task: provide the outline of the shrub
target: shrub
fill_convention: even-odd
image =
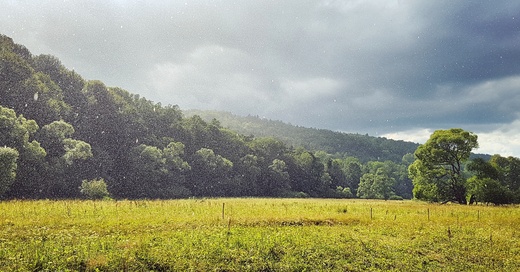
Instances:
[[[80,188],[80,193],[89,199],[104,199],[109,198],[109,194],[106,183],[105,183],[104,179],[100,178],[102,179],[87,180],[83,180],[81,185]]]
[[[348,187],[343,188],[342,186],[337,186],[336,190],[335,192],[337,197],[342,198],[352,198],[355,196],[352,193],[350,188]]]

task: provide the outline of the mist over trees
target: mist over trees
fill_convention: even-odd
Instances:
[[[390,199],[412,198],[413,183],[408,176],[408,167],[414,160],[413,153],[417,144],[359,135],[349,135],[321,130],[304,130],[298,127],[289,128],[280,122],[283,131],[297,131],[306,136],[309,145],[286,141],[292,134],[271,136],[246,133],[224,126],[216,119],[205,120],[198,115],[186,117],[177,106],[155,103],[119,88],[106,87],[101,81],[83,79],[80,75],[64,67],[57,58],[47,55],[34,56],[24,47],[13,42],[8,36],[0,36],[0,198],[97,198],[109,196],[115,198],[169,198],[237,196],[294,197],[352,197]],[[504,190],[518,190],[518,183],[510,174],[517,166],[515,160],[497,158],[491,163],[496,172],[486,170],[485,161],[470,168],[481,174],[468,182],[467,191],[472,193],[481,202],[498,193],[487,189],[492,182],[498,182]],[[512,196],[508,200],[519,199]]]

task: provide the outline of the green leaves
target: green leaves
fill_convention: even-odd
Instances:
[[[22,159],[26,159],[35,161],[41,159],[47,155],[44,149],[40,147],[40,143],[32,140],[32,137],[38,129],[38,126],[35,121],[26,119],[21,115],[17,117],[14,110],[0,106],[0,146],[10,147],[17,150],[21,155]]]
[[[63,140],[64,150],[65,148],[65,153],[62,157],[67,165],[72,165],[74,161],[79,160],[85,160],[93,156],[90,144],[82,141],[67,138]]]
[[[438,130],[433,133],[428,141],[423,145],[419,146],[415,153],[415,156],[423,161],[440,165],[451,165],[459,163],[468,159],[473,149],[478,148],[477,135],[463,130],[459,128],[454,128],[447,130]]]
[[[110,194],[109,194],[106,183],[103,179],[95,179],[93,180],[83,180],[80,189],[81,194],[83,194],[86,198],[91,199],[101,199],[108,198]]]
[[[143,144],[133,148],[128,156],[130,164],[122,185],[124,191],[118,193],[123,193],[127,196],[134,197],[169,198],[184,197],[190,195],[189,189],[185,188],[186,175],[191,167],[184,159],[184,144],[177,142],[170,142],[165,148],[161,149],[157,147]]]
[[[389,197],[396,194],[393,190],[393,186],[395,185],[395,180],[384,173],[381,168],[375,173],[367,173],[362,176],[360,181],[359,186],[357,193],[358,197],[362,198],[379,199],[389,199]]]
[[[468,164],[467,169],[470,173],[474,174],[467,182],[468,191],[473,201],[497,204],[520,203],[520,159],[513,157],[502,157],[499,155],[493,155],[489,161],[485,161],[480,158],[476,158]]]
[[[462,172],[463,163],[469,158],[472,148],[478,148],[477,135],[463,130],[459,128],[454,128],[447,130],[438,130],[434,132],[426,143],[418,147],[415,153],[416,161],[409,168],[409,173],[414,183],[414,195],[416,198],[434,201],[448,201],[453,200],[462,204],[466,202],[466,195],[465,181]]]
[[[101,81],[86,81],[74,72],[66,69],[57,58],[48,55],[32,56],[25,47],[14,44],[10,38],[0,35],[0,104],[6,108],[0,107],[0,145],[12,148],[19,152],[17,174],[9,197],[77,197],[80,193],[67,188],[77,189],[83,179],[103,178],[109,183],[112,193],[118,198],[206,196],[289,196],[298,192],[315,197],[337,197],[347,187],[355,196],[363,174],[369,174],[363,180],[369,185],[370,192],[360,192],[365,196],[385,198],[394,193],[407,198],[411,197],[411,185],[404,169],[411,163],[412,155],[402,156],[415,148],[415,144],[355,134],[336,133],[324,130],[307,129],[249,116],[238,126],[258,128],[253,131],[227,129],[235,127],[218,115],[208,119],[195,116],[186,119],[178,106],[164,106],[116,87],[107,87]],[[454,191],[459,199],[463,182],[462,164],[477,145],[476,136],[461,129],[434,132],[428,143],[418,148],[415,155],[422,161],[412,164],[410,174],[414,176],[417,192],[427,192],[428,198],[449,199]],[[520,187],[517,176],[507,174],[519,172],[520,164],[506,163],[497,159],[499,182],[509,189]]]

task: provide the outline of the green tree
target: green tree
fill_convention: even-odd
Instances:
[[[208,128],[208,124],[198,116],[194,116],[183,121],[183,126],[186,131],[186,144],[187,150],[186,150],[188,154],[193,154],[202,148],[207,148],[206,141],[209,133]]]
[[[176,198],[189,196],[192,192],[187,188],[186,181],[186,174],[191,170],[191,166],[184,160],[184,151],[185,147],[184,143],[172,141],[162,150],[164,162],[167,173],[162,185],[163,193],[159,194],[159,196],[167,198]]]
[[[487,161],[481,158],[476,158],[468,163],[466,167],[468,171],[475,173],[476,176],[481,179],[486,178],[497,180],[499,179],[499,171],[494,165]]]
[[[475,175],[468,180],[468,186],[471,190],[470,196],[470,200],[499,204],[520,202],[520,159],[513,157],[503,157],[499,155],[493,155],[489,161],[477,158],[468,163],[467,168],[468,172]]]
[[[17,45],[12,41],[12,39],[3,35],[0,35],[0,105],[8,107],[17,110],[21,110],[27,102],[33,101],[32,96],[33,94],[28,95],[26,91],[23,87],[24,82],[31,77],[34,71],[30,66],[27,59],[16,53],[16,49]]]
[[[46,150],[49,157],[59,157],[63,155],[64,151],[64,146],[63,141],[68,138],[70,138],[75,131],[73,126],[64,121],[55,121],[51,123],[46,125],[45,125],[38,131],[37,136],[38,141],[41,143],[42,147]]]
[[[91,145],[83,141],[67,138],[63,140],[64,151],[65,152],[62,157],[66,165],[71,166],[76,161],[81,160],[85,160],[92,157],[93,155],[91,151]]]
[[[231,171],[233,167],[233,163],[229,160],[217,154],[216,155],[212,149],[205,148],[201,148],[194,154],[194,161],[189,164],[192,166],[192,176],[191,180],[192,190],[196,195],[203,196],[225,196],[229,181]]]
[[[103,179],[96,179],[92,180],[83,180],[81,185],[79,189],[82,195],[89,199],[101,199],[108,198],[110,195],[108,190],[107,185]]]
[[[35,134],[39,128],[37,124],[34,120],[26,120],[22,115],[17,116],[14,110],[0,106],[0,146],[13,148],[20,154],[17,163],[17,174],[15,179],[8,194],[14,197],[33,197],[33,192],[41,183],[41,175],[45,170],[44,160],[47,154],[45,150],[40,145],[40,143],[33,139]]]
[[[384,172],[382,169],[378,169],[375,173],[367,173],[362,176],[359,185],[357,196],[361,198],[374,199],[388,199],[395,194],[393,187],[395,183],[395,179],[392,178],[386,174]]]
[[[55,82],[53,82],[49,76],[40,72],[37,72],[24,82],[23,89],[25,93],[26,99],[24,106],[16,109],[19,114],[22,114],[28,118],[33,119],[40,124],[47,124],[55,120],[58,120],[67,115],[70,109],[69,105],[66,104],[63,99],[63,92]]]
[[[70,124],[62,120],[55,121],[42,127],[38,132],[36,137],[42,146],[47,152],[45,163],[45,169],[41,175],[43,182],[38,185],[33,187],[36,193],[39,197],[50,197],[54,198],[63,197],[75,197],[79,196],[78,191],[74,189],[80,185],[80,181],[91,176],[87,170],[87,160],[93,157],[90,144],[83,141],[71,138],[75,131],[74,127]]]
[[[249,143],[249,145],[254,154],[262,158],[267,165],[275,159],[282,159],[285,154],[286,154],[287,150],[287,146],[281,141],[274,138],[268,137],[263,138],[259,138],[255,139]]]
[[[16,176],[17,162],[19,155],[18,151],[12,148],[6,147],[0,147],[0,196],[1,198],[4,194],[10,187],[14,180]]]
[[[186,186],[185,174],[191,169],[190,165],[183,159],[184,151],[184,144],[178,142],[172,141],[163,149],[153,146],[142,144],[132,149],[128,157],[131,161],[129,170],[116,187],[121,188],[122,191],[119,196],[123,197],[140,198],[175,198],[188,196],[190,193]]]
[[[165,166],[165,161],[161,149],[154,146],[150,146],[142,144],[132,150],[129,155],[130,159],[132,162],[128,176],[124,176],[124,179],[130,181],[123,186],[126,188],[123,197],[142,198],[152,198],[157,190],[162,190],[161,184],[168,172]]]
[[[329,175],[331,178],[332,186],[335,187],[341,186],[342,187],[346,187],[348,186],[347,181],[347,179],[343,170],[343,161],[340,159],[329,159],[327,162],[326,166],[326,170]]]
[[[409,173],[414,185],[414,196],[419,199],[423,199],[433,201],[454,201],[462,204],[466,204],[466,182],[462,172],[463,163],[468,159],[471,153],[472,149],[478,147],[477,135],[457,128],[446,130],[438,130],[433,133],[425,144],[419,146],[415,152],[416,161],[409,166]]]
[[[177,142],[171,141],[163,150],[163,158],[164,156],[166,166],[170,172],[182,172],[190,170],[190,166],[187,162],[183,160],[184,152],[185,145],[181,142]]]
[[[39,128],[37,124],[34,120],[28,120],[21,115],[17,116],[14,110],[10,109],[0,106],[0,146],[4,146],[11,147],[16,149],[20,152],[26,149],[28,152],[35,151],[39,153],[37,150],[31,150],[33,149],[27,145],[31,142],[32,138]]]
[[[97,147],[101,147],[115,154],[120,151],[121,141],[119,134],[124,131],[121,127],[122,123],[115,104],[114,99],[107,87],[101,81],[88,81],[85,85],[82,91],[88,101],[80,115],[77,126],[78,132],[82,139]]]
[[[250,196],[254,196],[261,195],[260,190],[261,192],[262,172],[258,156],[252,154],[248,154],[240,158],[239,162],[235,164],[236,174],[237,177],[242,179],[244,188],[244,194]]]
[[[345,164],[343,168],[343,172],[345,173],[345,176],[347,184],[346,184],[351,190],[352,194],[357,194],[358,187],[360,182],[360,180],[363,174],[359,161],[350,159],[351,160],[345,160]]]
[[[520,192],[520,159],[512,156],[506,158],[499,155],[495,155],[490,158],[490,163],[498,172],[498,181],[512,191]]]
[[[293,157],[295,167],[288,171],[291,178],[291,186],[293,190],[306,193],[314,197],[319,196],[324,190],[325,185],[322,181],[329,182],[330,180],[330,175],[328,179],[322,179],[323,177],[325,166],[311,153],[302,148],[300,148],[294,152]]]
[[[274,159],[268,167],[268,172],[267,176],[264,180],[264,184],[260,187],[262,188],[266,196],[278,196],[282,194],[290,189],[289,176],[287,169],[286,163],[282,160],[278,159]]]
[[[482,178],[477,176],[473,176],[467,180],[468,186],[468,192],[474,197],[477,202],[491,203],[496,205],[507,204],[513,202],[513,193],[506,186],[502,185],[499,181],[486,177]]]
[[[408,165],[400,164],[388,160],[383,162],[379,161],[371,161],[366,163],[364,167],[366,172],[374,174],[378,172],[383,175],[393,180],[393,187],[391,188],[392,196],[399,196],[405,198],[411,199],[413,186],[411,181],[408,176]]]
[[[349,187],[343,188],[342,186],[338,186],[336,189],[335,193],[335,197],[340,198],[353,198],[354,196],[351,191]]]

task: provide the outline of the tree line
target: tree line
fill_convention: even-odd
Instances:
[[[5,198],[79,198],[87,180],[103,180],[112,197],[119,198],[173,198],[197,196],[348,197],[411,198],[411,182],[406,173],[407,161],[363,161],[351,156],[333,155],[323,151],[311,151],[302,147],[295,147],[272,137],[247,136],[223,127],[217,119],[206,121],[197,116],[186,117],[177,106],[164,106],[118,88],[109,88],[99,81],[88,81],[62,65],[58,59],[49,55],[34,56],[24,47],[13,42],[9,37],[0,36],[0,158],[1,170],[0,195]]]
[[[368,143],[356,146],[356,152],[336,152],[332,149],[318,150],[292,145],[273,137],[258,137],[238,133],[222,126],[217,119],[204,120],[198,115],[186,117],[178,106],[168,105],[164,106],[119,88],[107,87],[100,81],[86,80],[72,70],[66,69],[57,58],[49,55],[33,56],[24,46],[16,44],[9,37],[0,35],[0,198],[76,198],[91,188],[106,188],[114,198],[167,198],[235,196],[373,198],[387,199],[422,198],[434,201],[443,201],[445,196],[423,197],[437,194],[440,190],[421,195],[421,185],[409,171],[409,166],[414,165],[419,154],[393,154],[391,145],[385,149],[390,155],[381,160],[371,157],[358,158],[359,150],[374,148]],[[510,182],[512,167],[503,161],[497,154],[498,176],[480,175],[465,188],[465,194],[471,193],[482,202],[486,199],[482,192],[491,182]],[[471,171],[481,171],[476,165]],[[484,160],[474,165],[489,163]],[[511,188],[504,183],[503,190]]]
[[[281,121],[267,119],[249,115],[244,117],[235,115],[227,112],[203,110],[189,110],[184,112],[188,116],[199,115],[204,121],[210,121],[215,118],[224,126],[245,135],[254,135],[258,137],[267,137],[274,136],[289,145],[294,146],[300,146],[312,151],[323,151],[339,157],[354,157],[365,163],[369,161],[385,161],[389,160],[397,163],[401,162],[403,156],[409,153],[413,153],[419,144],[399,140],[395,140],[352,133],[347,133],[339,132],[323,129],[310,128],[288,124]]]

